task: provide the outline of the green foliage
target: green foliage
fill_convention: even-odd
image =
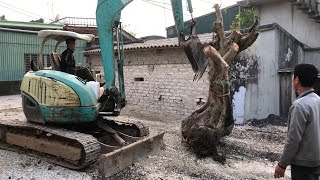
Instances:
[[[231,29],[234,30],[239,30],[240,28],[240,26],[238,22],[233,21],[231,25]]]
[[[5,17],[5,15],[1,15],[3,16],[0,16],[0,20],[7,20]]]
[[[256,20],[257,19],[256,12],[254,8],[250,8],[246,9],[237,14],[236,17],[237,22],[233,21],[232,26],[231,24],[231,29],[234,30],[239,30],[241,26],[242,27],[246,27],[245,26],[253,24]]]

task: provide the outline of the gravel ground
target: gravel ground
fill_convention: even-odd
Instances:
[[[181,118],[150,112],[142,111],[137,109],[129,108],[123,110],[120,118],[129,119],[135,121],[139,121],[150,127],[151,132],[165,131],[164,141],[166,145],[165,149],[147,157],[108,179],[115,180],[123,179],[146,180],[203,180],[207,179],[230,180],[237,180],[272,179],[274,167],[281,154],[283,146],[286,129],[284,121],[274,116],[270,116],[266,119],[271,123],[262,123],[256,120],[252,121],[245,125],[235,127],[231,135],[222,139],[219,147],[219,151],[225,154],[227,159],[226,164],[220,164],[214,161],[210,158],[198,159],[181,144],[181,139],[180,126]],[[43,160],[23,154],[19,154],[15,152],[0,150],[0,179],[28,179],[32,180],[73,179],[81,180],[92,179],[102,179],[97,172],[97,163],[81,171],[75,171],[51,164]],[[21,99],[18,94],[13,96],[0,96],[0,120],[4,119],[21,120],[25,119],[21,106]],[[290,179],[290,167],[283,179]]]

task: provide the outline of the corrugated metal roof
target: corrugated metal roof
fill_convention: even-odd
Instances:
[[[174,48],[179,47],[178,38],[174,37],[176,38],[159,39],[155,40],[149,40],[142,43],[138,43],[126,44],[123,46],[125,51],[126,50],[147,49],[151,49],[153,48],[157,49],[170,48]],[[209,43],[212,41],[212,33],[205,33],[203,34],[198,34],[198,36],[201,42],[204,43],[204,42]],[[269,24],[261,26],[259,26],[259,31],[261,32],[266,31],[277,28],[281,28],[278,24],[274,23],[273,24]],[[87,54],[96,54],[101,52],[101,50],[99,46],[95,47],[90,47],[92,48],[85,51],[80,52],[82,53]],[[250,28],[246,28],[248,29],[242,29],[240,33],[245,34],[249,31]],[[231,32],[232,31],[225,31],[226,35],[228,36]]]
[[[212,26],[215,21],[216,21],[216,17],[215,12],[213,12],[197,17],[194,18],[196,25],[195,27],[198,34],[208,33],[212,32]],[[236,21],[236,16],[239,12],[239,7],[241,11],[242,10],[245,9],[237,5],[234,5],[221,9],[223,17],[224,23],[224,29],[226,30],[230,30],[230,27],[233,21]],[[177,33],[174,25],[166,28],[168,38],[176,37]],[[190,28],[190,20],[184,22],[184,34],[186,35],[190,35],[191,31],[189,30]]]
[[[63,29],[63,25],[59,24],[50,24],[42,23],[28,22],[10,21],[0,21],[0,27],[14,28],[23,29]]]
[[[128,44],[124,45],[124,49],[126,50],[145,49],[157,48],[159,49],[166,48],[170,48],[179,47],[178,38],[166,38],[168,39],[149,40],[142,43],[136,43]],[[201,42],[210,42],[212,39],[212,33],[206,33],[204,34],[198,35],[199,38]],[[81,53],[87,54],[91,54],[100,53],[102,49],[98,48],[96,49],[95,49],[84,51]]]
[[[0,31],[6,31],[19,32],[28,33],[32,33],[37,34],[38,32],[39,31],[34,31],[26,30],[16,29],[6,28],[0,27]]]
[[[286,1],[284,0],[240,0],[242,1],[237,1],[237,4],[242,6],[249,5],[249,6],[252,5],[260,5],[264,4],[277,2],[280,1]]]

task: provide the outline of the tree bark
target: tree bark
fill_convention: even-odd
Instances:
[[[182,121],[181,126],[183,141],[200,157],[212,156],[216,160],[220,162],[224,162],[225,158],[218,154],[217,145],[220,138],[231,133],[234,125],[232,102],[232,99],[230,91],[229,68],[231,65],[237,54],[246,49],[254,43],[258,36],[257,28],[257,23],[252,26],[251,31],[245,37],[238,31],[233,31],[227,38],[223,28],[223,19],[221,11],[218,5],[214,6],[216,12],[217,20],[214,25],[213,30],[213,44],[204,44],[203,52],[210,58],[208,65],[209,70],[208,75],[209,87],[207,101],[203,106],[194,112],[188,117]]]

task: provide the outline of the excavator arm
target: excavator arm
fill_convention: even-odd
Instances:
[[[102,60],[104,71],[106,86],[104,93],[98,101],[102,104],[100,111],[102,113],[110,113],[114,115],[118,115],[121,108],[125,106],[125,93],[123,72],[124,56],[122,45],[121,25],[120,20],[122,9],[134,0],[98,0],[96,12],[96,18],[97,22],[99,39],[100,43]],[[199,39],[195,34],[195,23],[192,18],[191,24],[192,34],[188,39],[185,39],[185,29],[183,15],[182,0],[171,0],[173,15],[175,21],[175,25],[178,37],[179,45],[183,47],[195,73],[194,81],[200,79],[206,68],[206,58],[202,50],[202,46]],[[118,84],[119,88],[116,87],[115,65],[114,62],[117,62],[118,72]],[[191,0],[188,0],[188,8],[191,15],[193,11],[191,3]],[[115,60],[115,43],[116,41],[117,55],[117,59]],[[116,39],[114,39],[114,32],[116,35]]]

